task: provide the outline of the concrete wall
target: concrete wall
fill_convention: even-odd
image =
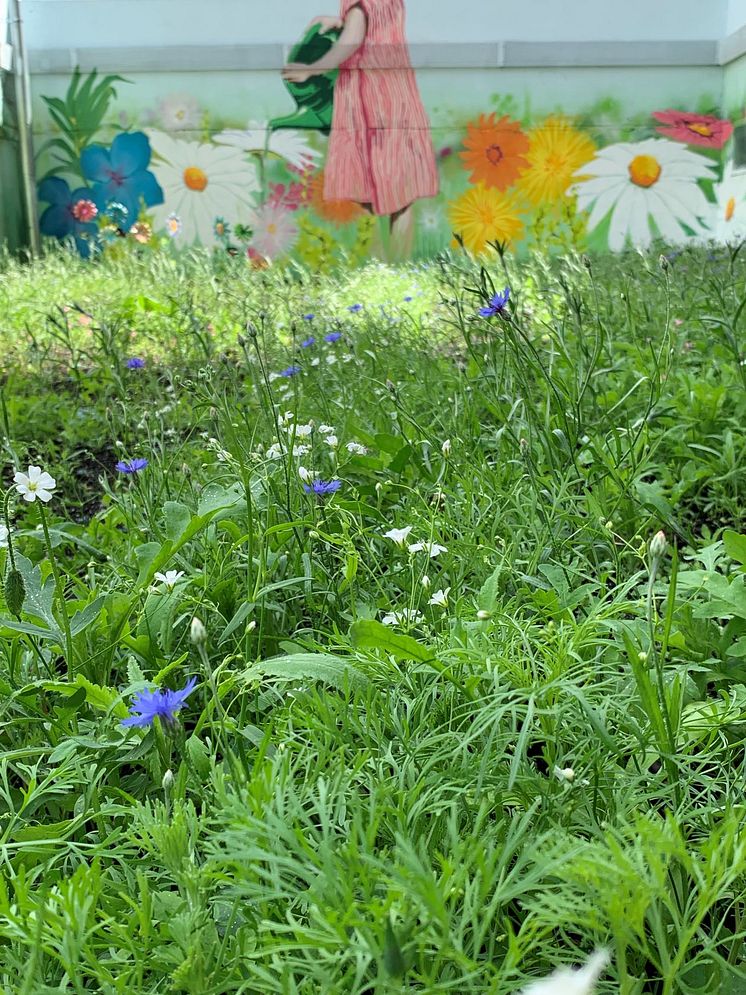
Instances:
[[[144,217],[157,233],[181,225],[169,248],[192,241],[244,251],[256,262],[291,252],[312,266],[370,253],[426,256],[450,244],[455,231],[473,251],[485,249],[489,240],[510,241],[516,248],[549,244],[586,249],[619,248],[626,240],[646,245],[661,233],[671,240],[720,237],[718,188],[723,182],[730,123],[719,119],[741,83],[720,64],[725,33],[739,24],[745,0],[630,0],[620,5],[592,0],[534,0],[406,0],[408,48],[429,127],[426,145],[437,166],[437,195],[424,179],[404,229],[391,241],[386,210],[373,217],[352,203],[337,204],[323,180],[328,140],[316,130],[267,132],[267,121],[294,108],[279,73],[291,44],[318,9],[315,0],[212,0],[24,0],[26,31],[32,69],[37,146],[58,136],[43,97],[64,98],[74,67],[124,75],[92,142],[109,148],[118,135],[142,131],[148,138],[148,168],[163,192],[163,203],[145,203]],[[227,153],[225,130],[233,132],[235,176],[218,199],[216,180],[198,191],[179,187],[187,162],[216,165]],[[600,202],[592,178],[615,160],[621,178],[638,157],[659,157],[659,173],[642,176],[615,200],[607,190]],[[665,213],[654,207],[653,193],[664,189],[673,168],[683,168],[689,187]],[[74,164],[60,173],[70,189],[102,186]],[[537,172],[556,154],[570,164],[553,184],[547,176],[536,186]],[[217,216],[235,231],[236,222],[255,231],[253,240],[213,233],[210,226]],[[39,178],[61,165],[49,147],[38,160]],[[390,190],[406,187],[394,164],[378,182]],[[501,159],[503,139],[513,151],[515,170],[483,158]],[[679,121],[655,119],[653,114],[673,110],[690,115]],[[76,221],[72,233],[83,250],[89,237]]]

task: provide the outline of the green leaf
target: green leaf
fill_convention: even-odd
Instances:
[[[76,613],[70,621],[70,629],[72,636],[76,636],[99,618],[107,596],[99,596],[92,602]]]
[[[740,534],[730,530],[726,530],[722,535],[725,551],[730,558],[743,565],[746,565],[746,535]]]
[[[401,473],[410,461],[413,454],[413,449],[411,445],[404,445],[396,454],[389,464],[388,468],[391,473]]]
[[[350,635],[353,646],[357,648],[378,649],[401,660],[415,660],[421,662],[431,662],[435,655],[426,647],[410,636],[393,632],[390,628],[375,620],[361,620],[356,622],[351,626]]]
[[[244,673],[247,678],[268,677],[285,681],[309,680],[318,681],[341,689],[348,685],[355,690],[363,690],[369,686],[368,678],[343,658],[323,653],[299,653],[257,662],[247,669]]]
[[[23,578],[25,593],[25,599],[23,609],[24,613],[44,621],[50,631],[58,636],[61,634],[53,610],[55,588],[53,576],[49,576],[46,580],[42,581],[40,565],[34,566],[29,559],[19,553],[16,557],[16,565]]]
[[[478,606],[480,610],[491,612],[495,608],[500,587],[500,581],[502,574],[504,568],[500,564],[490,575],[481,587],[477,600]]]
[[[174,542],[178,541],[186,530],[192,518],[192,514],[189,508],[180,502],[172,501],[166,501],[163,508],[165,523],[165,532],[167,537]]]

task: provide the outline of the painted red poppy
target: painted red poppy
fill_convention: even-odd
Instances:
[[[714,116],[697,114],[674,110],[668,110],[653,113],[653,117],[665,126],[656,128],[659,133],[674,140],[689,144],[718,149],[722,148],[733,132],[733,124],[728,120],[720,119]]]

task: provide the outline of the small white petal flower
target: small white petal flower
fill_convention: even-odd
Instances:
[[[592,995],[596,984],[609,962],[609,956],[606,950],[599,950],[592,955],[583,968],[576,971],[565,967],[560,968],[547,978],[532,983],[522,990],[522,995]]]
[[[413,528],[411,525],[400,529],[394,528],[383,534],[385,538],[389,538],[397,544],[403,546]]]
[[[154,576],[156,580],[165,586],[168,591],[172,591],[177,583],[184,575],[184,571],[169,570],[165,574],[161,572],[156,572]]]
[[[552,769],[554,774],[560,781],[567,782],[572,782],[575,778],[575,772],[573,768],[569,767],[562,769],[556,766]]]
[[[441,449],[443,456],[447,458],[450,454],[451,450],[451,443],[450,439],[446,439],[442,444]]]
[[[429,589],[431,583],[430,579],[427,575],[423,575],[420,582],[421,584],[426,590]]]
[[[438,544],[434,542],[429,543],[417,542],[419,543],[410,544],[408,548],[411,553],[422,551],[426,551],[431,558],[438,556],[442,552],[447,552],[447,547]]]
[[[9,533],[7,528],[4,524],[0,524],[0,548],[8,547],[8,539]]]
[[[318,357],[314,357],[311,362],[311,366],[314,367],[318,366],[320,362],[320,358]]]
[[[355,442],[350,442],[346,445],[346,449],[352,454],[359,455],[364,455],[368,453],[367,447],[359,443]]]
[[[328,365],[334,365],[337,361],[337,357],[331,354],[326,357],[326,361]]]
[[[26,502],[34,502],[37,498],[45,503],[51,500],[56,484],[55,479],[39,467],[30,465],[27,474],[17,470],[14,475],[14,482],[17,490]]]
[[[310,447],[304,444],[300,444],[293,447],[293,456],[298,457],[306,455],[310,451]]]
[[[302,466],[298,466],[298,474],[301,480],[305,483],[310,483],[317,477],[317,473],[306,468]]]
[[[338,436],[331,434],[326,436],[324,440],[326,444],[332,448],[336,448],[338,444]]]
[[[273,443],[267,450],[266,455],[268,458],[273,460],[280,459],[282,455],[282,449],[278,443]]]
[[[403,609],[402,611],[387,613],[382,619],[383,625],[408,624],[413,624],[419,621],[422,617],[422,612],[417,609]]]
[[[323,424],[318,427],[318,432],[323,435],[333,434],[335,431],[334,427],[326,424]]]
[[[428,603],[431,605],[444,608],[447,607],[448,599],[448,595],[450,591],[450,587],[448,588],[439,590],[434,592]]]
[[[296,437],[303,438],[310,437],[313,431],[313,424],[305,424],[303,425],[291,425],[287,427],[288,433],[292,435],[294,433]]]

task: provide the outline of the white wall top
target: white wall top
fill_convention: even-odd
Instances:
[[[587,0],[406,0],[409,40],[414,43],[479,42],[505,40],[546,41],[693,41],[721,39],[730,23],[746,23],[746,0]],[[76,50],[100,46],[152,46],[292,43],[315,14],[336,12],[336,0],[171,0],[24,0],[22,7],[29,50],[70,48]]]

